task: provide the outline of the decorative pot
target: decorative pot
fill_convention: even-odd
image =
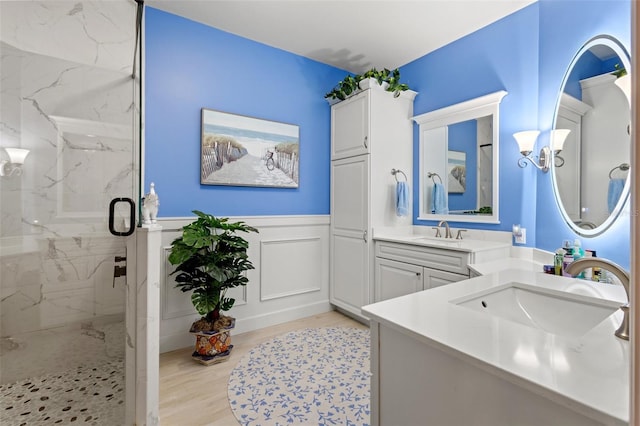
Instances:
[[[229,330],[222,330],[220,331],[211,333],[207,332],[199,332],[195,333],[196,339],[194,354],[195,353],[201,356],[214,356],[227,351],[231,345],[231,334]]]
[[[192,357],[197,361],[205,365],[209,365],[224,361],[228,358],[233,347],[231,343],[231,330],[235,325],[235,319],[230,326],[224,329],[210,332],[208,331],[202,331],[192,332],[196,339],[195,344],[195,348]]]

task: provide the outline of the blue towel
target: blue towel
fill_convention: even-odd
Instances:
[[[607,200],[609,213],[612,213],[615,208],[622,193],[624,188],[625,183],[625,179],[617,178],[609,181]]]
[[[440,183],[434,183],[433,189],[432,200],[432,212],[436,214],[448,214],[448,208],[446,195],[444,185]]]
[[[402,181],[397,183],[396,190],[396,212],[397,216],[402,217],[408,215],[409,201],[409,191],[408,182]]]

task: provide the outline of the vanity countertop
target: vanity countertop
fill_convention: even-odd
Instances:
[[[512,245],[510,243],[487,240],[444,238],[437,238],[425,235],[413,234],[405,234],[384,233],[380,234],[374,234],[374,240],[414,245],[418,246],[438,248],[466,252],[478,252],[503,248],[508,248]]]
[[[544,263],[530,259],[509,257],[495,261],[473,264],[469,264],[468,267],[478,275],[486,275],[508,269],[514,269],[532,272],[543,272],[544,268]]]
[[[629,420],[629,342],[613,336],[621,321],[623,312],[618,310],[580,337],[566,337],[451,303],[477,292],[488,292],[515,282],[546,289],[626,303],[626,295],[621,285],[604,284],[522,270],[504,270],[498,272],[380,302],[362,307],[362,313],[372,320],[400,331],[511,382],[529,389],[579,411],[606,424],[626,424]]]

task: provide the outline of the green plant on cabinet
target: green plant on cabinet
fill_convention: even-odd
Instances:
[[[372,68],[364,73],[355,75],[348,75],[342,80],[329,92],[325,94],[325,98],[332,99],[344,100],[359,90],[359,83],[363,80],[370,78],[375,79],[383,87],[383,83],[387,83],[386,91],[393,92],[396,97],[402,92],[409,89],[408,85],[400,82],[400,72],[398,68],[391,71],[387,69],[379,70]]]

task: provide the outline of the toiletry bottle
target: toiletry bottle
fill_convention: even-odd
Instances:
[[[567,267],[574,261],[573,255],[567,252],[564,256],[563,259],[563,271],[562,275],[568,277],[572,277],[572,275],[565,272]]]
[[[584,257],[585,256],[585,252],[584,251],[581,247],[581,243],[579,239],[575,239],[574,241],[573,252],[573,259],[574,261]],[[580,273],[576,275],[576,279],[577,278],[585,279],[585,275],[584,271],[581,271]]]
[[[563,240],[563,248],[567,255],[573,255],[573,247],[570,240]]]
[[[562,248],[560,248],[556,250],[554,257],[554,274],[557,275],[561,276],[562,275],[563,267],[563,259],[565,252]]]

